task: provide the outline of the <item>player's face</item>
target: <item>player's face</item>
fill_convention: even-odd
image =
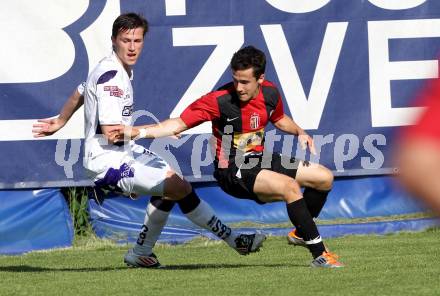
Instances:
[[[115,39],[113,36],[112,39],[113,47],[115,51],[117,56],[125,68],[128,69],[135,64],[142,50],[144,42],[143,31],[144,33],[142,26],[137,28],[119,32]]]
[[[254,75],[253,68],[249,68],[249,69],[233,71],[233,79],[234,85],[240,101],[246,102],[256,97],[259,92],[259,88],[261,84],[264,80],[264,73],[257,79]]]

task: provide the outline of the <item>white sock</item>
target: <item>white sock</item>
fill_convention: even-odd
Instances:
[[[157,208],[149,202],[147,208],[144,223],[139,234],[138,239],[134,247],[134,253],[142,255],[149,255],[153,252],[152,250],[156,243],[167,221],[170,212],[163,211]]]
[[[192,211],[186,214],[187,218],[195,224],[205,229],[210,231],[218,237],[224,240],[227,244],[233,248],[236,247],[235,240],[238,234],[229,227],[222,222],[215,214],[213,210],[207,203],[200,199],[200,204]]]

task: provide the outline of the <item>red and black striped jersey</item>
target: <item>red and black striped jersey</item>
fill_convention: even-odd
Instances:
[[[406,139],[415,140],[422,138],[428,139],[440,145],[440,126],[439,122],[440,114],[440,79],[435,79],[427,84],[422,92],[418,97],[415,104],[419,106],[424,106],[428,107],[419,115],[415,125],[406,126],[401,133]]]
[[[229,163],[233,162],[237,153],[260,152],[264,151],[264,138],[265,128],[269,121],[273,123],[281,119],[284,114],[282,100],[278,90],[274,84],[268,81],[264,81],[260,87],[259,94],[254,98],[246,102],[241,102],[236,93],[233,82],[229,83],[215,91],[209,93],[203,96],[194,102],[183,111],[180,117],[189,128],[196,126],[206,121],[212,121],[212,132],[215,138],[215,163],[217,167],[224,168],[228,167]]]

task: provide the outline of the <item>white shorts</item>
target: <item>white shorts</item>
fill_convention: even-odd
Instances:
[[[133,194],[140,195],[144,195],[163,196],[164,184],[167,172],[170,171],[170,167],[161,157],[137,144],[137,148],[132,151],[132,156],[126,153],[114,152],[110,152],[85,161],[90,175],[92,176],[96,185],[129,196]]]

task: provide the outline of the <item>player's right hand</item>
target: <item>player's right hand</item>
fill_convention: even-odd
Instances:
[[[317,155],[316,150],[313,139],[309,135],[304,133],[305,134],[301,134],[298,136],[300,144],[301,144],[301,148],[304,150],[308,147],[310,151],[313,155]]]
[[[32,131],[34,138],[44,137],[52,135],[64,126],[64,123],[58,118],[46,118],[44,119],[40,119],[39,118],[38,123],[33,124],[33,128]]]
[[[131,126],[117,125],[106,126],[106,136],[107,138],[110,143],[125,142],[129,141],[132,137],[131,132],[132,134],[132,128]]]

